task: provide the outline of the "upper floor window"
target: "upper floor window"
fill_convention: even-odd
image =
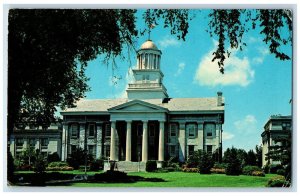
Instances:
[[[111,137],[111,125],[110,124],[106,124],[105,127],[105,137]]]
[[[88,154],[95,156],[94,155],[97,153],[95,151],[96,149],[94,145],[88,145]]]
[[[207,123],[204,125],[205,135],[208,137],[212,137],[216,135],[216,125],[213,123]]]
[[[71,132],[71,137],[78,137],[79,133],[78,124],[71,124],[70,128]]]
[[[196,137],[196,128],[197,128],[196,124],[187,124],[187,130],[189,137]]]
[[[170,136],[173,137],[177,136],[177,131],[178,127],[176,123],[172,123],[171,125],[170,123]]]
[[[42,138],[41,141],[41,147],[44,148],[48,148],[48,138]]]
[[[88,127],[88,132],[89,134],[88,133],[89,137],[95,137],[95,124],[89,124]]]
[[[176,157],[176,146],[174,145],[169,145],[169,155],[172,157]]]

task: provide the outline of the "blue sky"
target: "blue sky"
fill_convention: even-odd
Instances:
[[[170,29],[164,29],[161,24],[152,29],[151,38],[162,52],[161,67],[164,77],[164,84],[168,91],[169,96],[174,98],[183,97],[211,97],[216,96],[217,91],[222,91],[225,98],[225,122],[223,128],[223,145],[224,149],[233,146],[247,150],[255,148],[255,145],[261,144],[261,139],[260,135],[263,130],[263,126],[270,116],[274,114],[291,115],[291,105],[288,103],[292,96],[292,61],[281,61],[269,53],[267,45],[263,43],[259,30],[251,31],[245,34],[247,46],[243,51],[237,51],[233,50],[230,58],[225,61],[225,75],[220,74],[217,64],[211,62],[212,56],[212,52],[216,46],[216,41],[205,31],[207,28],[207,11],[202,11],[190,24],[189,32],[186,38],[186,41],[178,40],[170,34]],[[113,69],[111,64],[104,64],[101,56],[89,63],[85,74],[91,79],[88,83],[91,88],[90,92],[86,93],[86,98],[90,99],[111,98],[115,98],[124,97],[128,81],[130,82],[129,69],[134,67],[136,63],[135,54],[132,50],[129,56],[126,60],[116,59],[115,64],[117,68]],[[147,35],[140,37],[137,41],[136,48],[138,49],[142,43],[146,41]],[[140,16],[137,20],[137,27],[141,29],[146,27]],[[291,55],[292,46],[284,47],[284,51]],[[125,55],[128,56],[127,51],[123,51]]]

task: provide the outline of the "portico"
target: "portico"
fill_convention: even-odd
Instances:
[[[110,154],[110,160],[119,161],[125,157],[125,161],[140,161],[145,162],[149,160],[149,158],[160,161],[164,161],[164,147],[165,143],[164,138],[165,131],[166,114],[168,110],[164,108],[138,100],[135,100],[128,102],[109,109],[108,110],[110,114],[111,118],[111,131]],[[126,139],[124,140],[121,139],[120,135],[126,135]],[[133,151],[132,145],[136,146]],[[150,153],[149,147],[151,147],[151,151]],[[153,152],[154,149],[157,152]],[[123,148],[125,145],[125,150]],[[122,155],[125,153],[125,156]]]

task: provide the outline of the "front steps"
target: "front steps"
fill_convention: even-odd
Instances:
[[[115,163],[115,169],[113,170],[117,171],[134,172],[145,171],[146,169],[146,162],[136,162],[122,161],[118,161],[116,162]],[[110,164],[107,160],[105,163],[104,161],[104,171],[110,170]]]

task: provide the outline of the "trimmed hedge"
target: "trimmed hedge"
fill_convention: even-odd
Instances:
[[[186,167],[181,170],[184,172],[190,172],[195,173],[199,173],[199,169],[197,168],[188,168]]]
[[[271,178],[268,182],[267,187],[283,187],[285,180],[286,179],[282,176],[276,176],[278,177]]]
[[[220,174],[225,174],[226,173],[224,168],[212,168],[210,169],[211,173]]]
[[[68,167],[68,164],[66,162],[62,162],[61,161],[57,162],[52,162],[48,164],[48,167]]]
[[[67,166],[64,166],[60,167],[47,167],[46,170],[49,171],[72,171],[75,169],[72,167]]]
[[[148,172],[152,172],[156,170],[157,170],[157,165],[156,161],[150,161],[152,160],[146,162],[146,171]]]

